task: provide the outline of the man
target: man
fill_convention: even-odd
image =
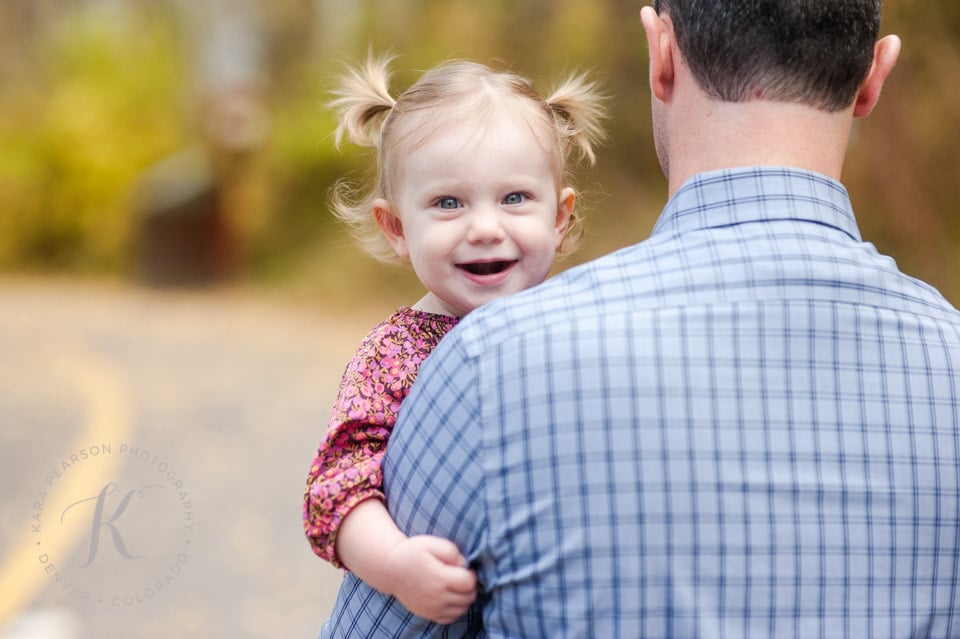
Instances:
[[[348,576],[326,634],[337,636],[639,637],[960,637],[960,314],[933,289],[899,272],[895,264],[861,239],[846,191],[838,181],[853,118],[869,115],[900,50],[896,36],[878,39],[880,0],[664,0],[640,12],[649,47],[655,140],[671,196],[649,240],[569,271],[530,291],[476,310],[448,335],[423,367],[390,443],[384,470],[390,511],[406,532],[439,534],[454,540],[475,568],[484,591],[471,617],[449,627],[430,626]]]

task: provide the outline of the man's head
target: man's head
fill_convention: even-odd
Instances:
[[[678,46],[702,90],[715,99],[732,102],[762,99],[803,104],[829,111],[843,110],[852,104],[871,64],[880,24],[881,0],[653,0],[656,12],[670,16]]]
[[[853,118],[867,116],[875,106],[888,73],[893,69],[900,49],[899,37],[891,35],[878,40],[880,0],[655,0],[654,6],[641,8],[641,18],[648,41],[654,143],[672,194],[686,179],[704,171],[760,164],[803,168],[839,179]]]

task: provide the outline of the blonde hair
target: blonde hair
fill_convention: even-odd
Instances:
[[[571,75],[544,99],[529,80],[513,73],[496,71],[482,64],[466,61],[446,62],[424,73],[419,80],[394,99],[390,92],[390,56],[376,57],[371,53],[363,65],[349,68],[340,78],[329,106],[336,111],[339,121],[335,134],[337,149],[346,137],[356,145],[374,148],[377,156],[374,183],[368,190],[359,190],[346,181],[339,181],[333,189],[331,203],[334,215],[349,227],[357,242],[373,256],[383,261],[397,261],[397,257],[377,226],[372,213],[372,202],[379,198],[390,199],[395,192],[399,156],[417,147],[441,126],[476,113],[481,107],[511,99],[521,106],[531,125],[540,127],[551,136],[545,139],[553,148],[545,148],[554,158],[555,175],[561,186],[569,181],[572,150],[578,149],[580,158],[592,165],[595,161],[594,147],[605,137],[601,124],[605,115],[603,97],[585,75]],[[575,210],[565,230],[558,254],[567,254],[575,248],[582,233],[582,216]]]

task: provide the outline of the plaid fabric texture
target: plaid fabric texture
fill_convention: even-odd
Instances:
[[[398,605],[348,576],[323,637],[450,637],[867,638],[960,637],[960,316],[934,289],[899,272],[892,261],[861,240],[844,187],[824,176],[795,170],[758,167],[700,174],[672,197],[648,240],[557,276],[540,287],[488,305],[466,317],[424,364],[388,447],[384,468],[390,510],[404,530],[453,538],[476,568],[485,591],[468,618],[445,629],[412,617]]]

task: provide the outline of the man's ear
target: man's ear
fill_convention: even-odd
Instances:
[[[647,38],[649,57],[649,80],[652,93],[659,101],[664,102],[670,97],[674,78],[674,65],[672,43],[673,31],[668,16],[661,17],[652,7],[646,6],[641,9],[640,16]]]
[[[388,201],[379,197],[372,204],[372,212],[376,222],[389,243],[399,257],[403,258],[407,258],[409,254],[403,230],[402,222]]]
[[[556,214],[555,227],[557,234],[557,247],[559,247],[570,230],[576,199],[576,192],[571,187],[566,187],[560,192]]]
[[[878,102],[882,88],[887,77],[895,66],[901,47],[900,38],[894,35],[889,35],[879,40],[875,45],[873,60],[871,67],[858,93],[854,108],[854,117],[862,118],[869,115]]]

